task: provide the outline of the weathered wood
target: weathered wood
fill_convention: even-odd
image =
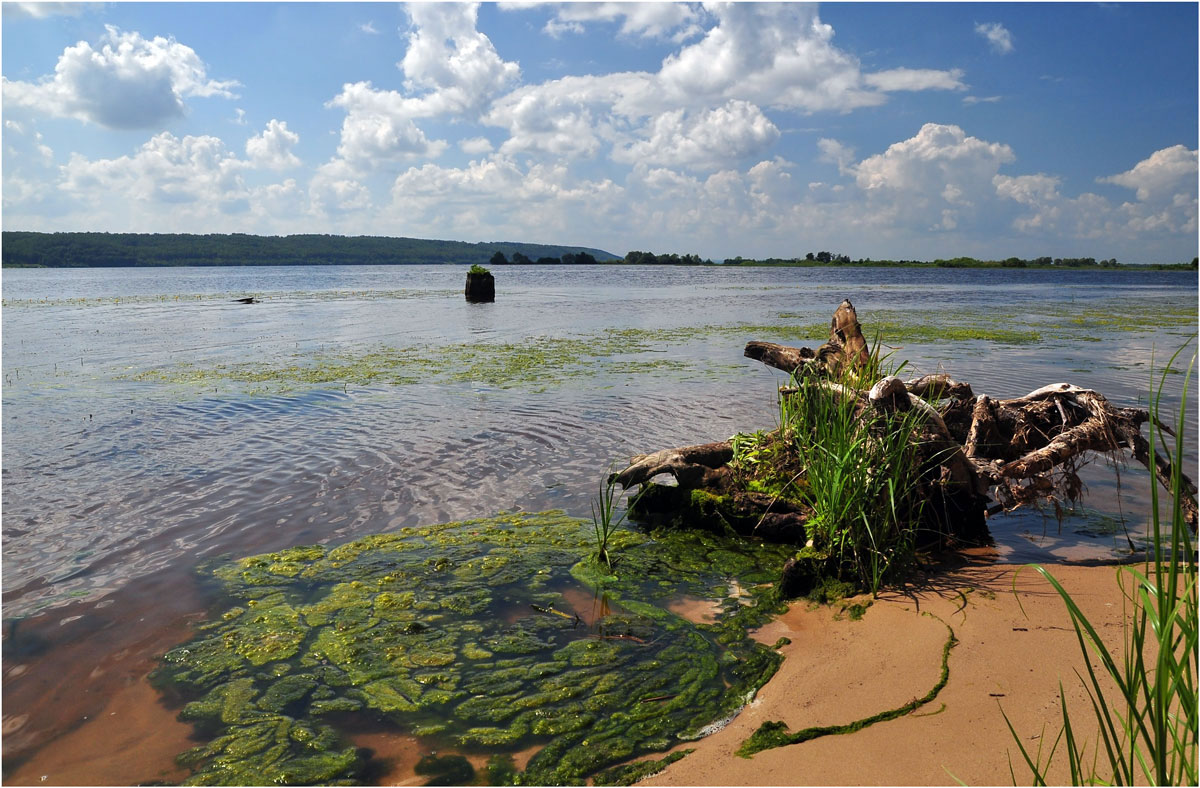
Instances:
[[[863,366],[869,362],[870,356],[855,309],[848,299],[842,301],[831,319],[830,340],[814,351],[808,348],[797,348],[768,342],[752,341],[745,346],[743,355],[791,374],[802,368],[815,365],[823,371],[833,372],[848,366]]]
[[[906,383],[909,392],[917,396],[924,397],[935,395],[940,399],[950,397],[962,400],[971,399],[974,395],[970,385],[953,380],[949,375],[942,373],[923,375]]]
[[[1062,432],[1049,441],[1046,445],[1029,452],[1017,460],[1004,464],[1000,469],[1001,476],[1008,478],[1029,478],[1048,470],[1088,451],[1094,451],[1103,453],[1118,450],[1120,446],[1099,418],[1094,418]]]
[[[971,424],[964,447],[964,452],[968,458],[974,458],[988,448],[988,444],[995,439],[996,429],[996,420],[993,412],[991,399],[986,395],[980,395],[977,400],[973,411]]]
[[[464,292],[467,301],[473,303],[490,303],[495,301],[495,284],[494,275],[487,271],[480,273],[468,272]]]
[[[934,470],[939,482],[929,492],[937,499],[930,507],[968,521],[988,513],[1046,499],[1078,501],[1084,486],[1077,473],[1090,451],[1118,457],[1125,449],[1169,490],[1174,471],[1170,460],[1151,448],[1140,428],[1153,419],[1145,409],[1115,407],[1096,391],[1064,382],[1043,386],[1020,397],[1000,399],[974,395],[970,386],[940,372],[905,382],[891,376],[876,383],[868,393],[830,380],[848,364],[868,364],[869,355],[853,305],[844,299],[831,320],[830,340],[816,351],[757,341],[746,344],[745,356],[791,374],[804,370],[804,386],[780,386],[780,397],[795,396],[812,384],[855,399],[859,418],[870,419],[870,412],[918,409],[925,419],[914,440],[924,458],[922,475]],[[730,442],[723,442],[666,450],[634,458],[629,468],[610,477],[626,486],[645,483],[658,473],[670,473],[684,487],[728,490],[732,483]],[[802,532],[803,512],[779,511],[769,502],[762,504],[761,528],[777,534]],[[1199,516],[1196,485],[1179,470],[1184,495],[1181,506],[1194,532]],[[739,492],[740,506],[755,507],[755,499]],[[953,416],[956,433],[952,432],[945,419]],[[987,506],[989,494],[1001,503]],[[1170,429],[1154,421],[1151,428]],[[924,398],[938,400],[936,408]]]
[[[609,480],[620,484],[623,488],[646,483],[659,474],[666,473],[674,477],[681,486],[692,488],[705,487],[724,487],[729,473],[727,465],[734,455],[729,440],[711,443],[675,448],[633,457],[630,465],[621,472],[610,475]]]
[[[870,359],[870,353],[862,333],[855,309],[849,299],[844,299],[835,311],[831,321],[830,344],[835,343],[840,346],[841,352],[838,361],[841,365],[860,366],[866,365]]]
[[[869,391],[868,398],[872,406],[879,411],[886,413],[911,410],[913,406],[908,390],[904,382],[895,376],[888,376],[877,382]]]
[[[815,354],[810,348],[797,348],[766,342],[752,341],[746,344],[744,352],[745,357],[753,359],[790,374],[816,358]]]
[[[1169,490],[1172,486],[1172,463],[1156,451],[1151,452],[1149,443],[1139,432],[1130,436],[1133,456],[1144,466],[1153,469],[1153,473],[1162,485]],[[1195,484],[1185,475],[1180,472],[1180,486],[1184,494],[1181,502],[1185,517],[1193,531],[1197,531],[1197,523],[1200,518],[1200,509],[1197,505],[1198,490]]]

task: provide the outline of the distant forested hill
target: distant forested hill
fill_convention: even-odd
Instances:
[[[498,251],[510,258],[518,253],[534,260],[545,257],[559,258],[565,253],[587,252],[600,262],[620,259],[608,252],[593,248],[505,242],[468,242],[382,237],[352,237],[329,235],[260,236],[240,234],[205,234],[51,233],[4,231],[0,248],[3,266],[86,267],[250,265],[318,265],[439,264],[486,264]]]

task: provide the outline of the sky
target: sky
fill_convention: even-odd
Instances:
[[[1085,257],[1133,262],[1189,262],[1197,253],[1198,20],[1196,3],[824,3],[413,3],[2,3],[3,226],[4,230],[379,235],[478,241],[508,240],[727,258],[799,257],[820,250],[874,259]]]

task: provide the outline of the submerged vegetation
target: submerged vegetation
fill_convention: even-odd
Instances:
[[[501,388],[526,387],[537,389],[578,378],[590,377],[612,364],[627,368],[634,360],[613,357],[648,349],[614,338],[606,343],[564,338],[536,338],[511,343],[460,343],[440,346],[382,347],[367,351],[336,353],[299,353],[287,362],[221,364],[209,367],[185,364],[147,370],[129,376],[135,381],[207,386],[223,382],[285,389],[300,385],[392,385],[473,383]],[[675,372],[691,368],[686,362],[670,359],[638,360],[641,372],[660,370]]]
[[[531,337],[509,342],[466,342],[441,345],[383,346],[339,352],[303,351],[286,358],[205,365],[184,363],[126,373],[127,380],[209,387],[221,384],[246,385],[256,390],[282,390],[307,385],[391,385],[471,383],[502,388],[522,387],[537,390],[575,380],[594,380],[598,374],[710,375],[745,369],[742,364],[720,363],[687,353],[689,343],[762,337],[782,341],[816,341],[828,334],[828,325],[796,321],[807,316],[781,312],[778,323],[686,326],[674,328],[619,328],[577,337]],[[1041,343],[1050,339],[1073,342],[1094,340],[1096,331],[1195,330],[1197,315],[1196,306],[1154,307],[1129,298],[1125,301],[1085,306],[1053,315],[1001,314],[948,309],[935,317],[904,311],[880,312],[873,327],[891,343],[991,342],[1016,345]]]
[[[497,759],[481,778],[495,783],[566,784],[644,753],[666,749],[733,715],[774,672],[781,657],[746,634],[778,610],[773,587],[787,549],[706,535],[614,531],[610,569],[587,557],[590,536],[587,522],[550,511],[408,529],[332,547],[300,547],[219,564],[208,570],[227,601],[190,642],[167,653],[153,680],[187,702],[180,715],[209,739],[179,759],[194,770],[191,784],[345,783],[360,780],[368,760],[341,732],[353,719],[416,736],[443,760],[423,762],[434,779],[467,782],[462,762],[445,756],[538,749],[522,773]],[[667,604],[686,596],[724,601],[715,623],[698,625],[667,611]],[[752,590],[748,599],[727,599],[730,581]]]
[[[1106,269],[1159,270],[1196,270],[1198,261],[1196,257],[1189,263],[1122,264],[1113,258],[1098,260],[1094,258],[1054,258],[1047,256],[1029,259],[1011,257],[1003,259],[983,260],[967,256],[935,259],[931,261],[903,259],[899,260],[866,258],[852,259],[849,255],[825,251],[808,252],[805,257],[753,259],[739,257],[724,259],[724,265],[791,267],[837,266],[874,267],[919,267],[952,268],[1089,270]]]

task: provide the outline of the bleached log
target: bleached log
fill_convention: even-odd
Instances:
[[[729,472],[727,466],[734,456],[729,440],[711,443],[668,449],[633,457],[629,466],[622,471],[611,475],[609,479],[625,488],[646,483],[659,474],[666,473],[674,477],[681,486],[691,488],[720,486],[724,484]]]

